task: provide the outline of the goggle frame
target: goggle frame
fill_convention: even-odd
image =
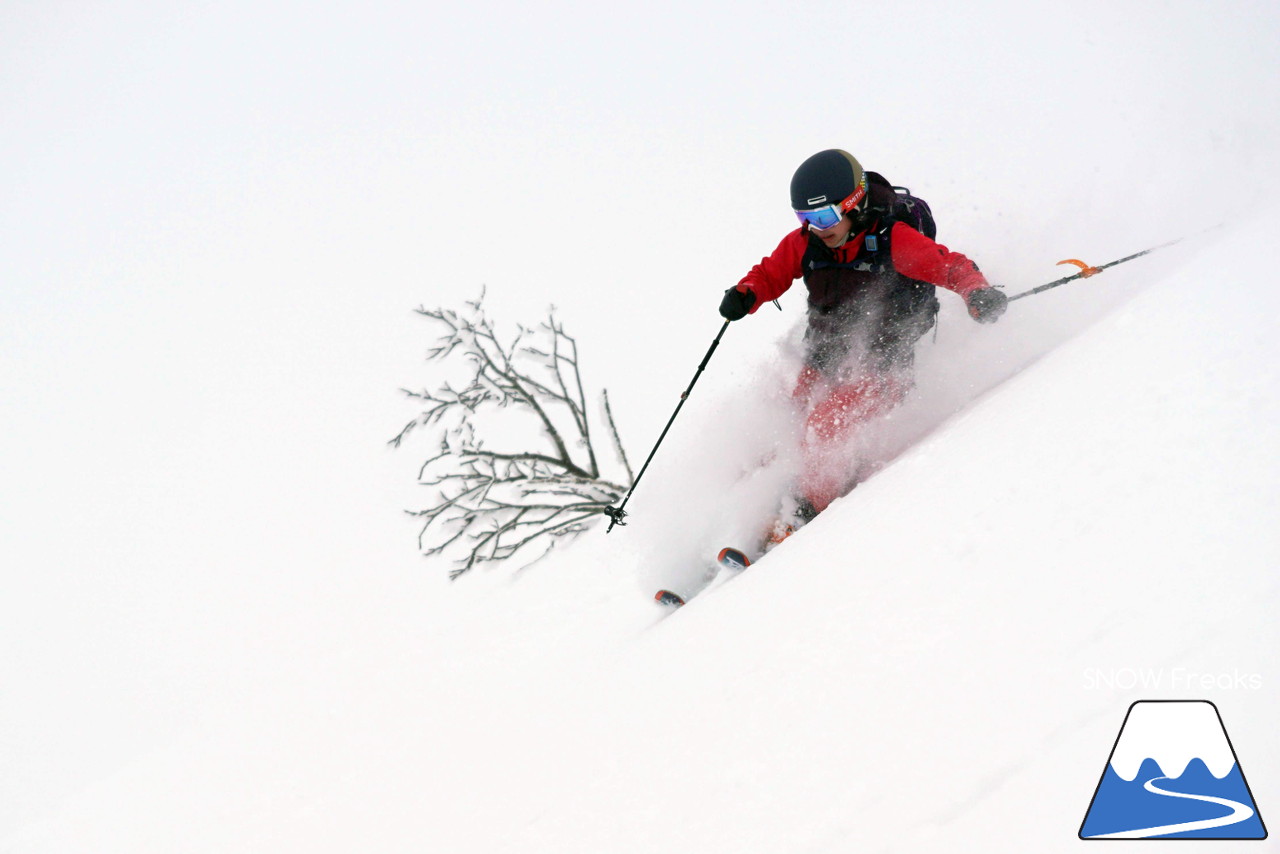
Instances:
[[[801,224],[815,230],[827,230],[837,225],[846,213],[859,205],[867,196],[867,186],[865,175],[852,193],[841,202],[824,205],[817,208],[794,211]]]

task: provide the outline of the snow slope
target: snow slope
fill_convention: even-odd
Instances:
[[[1271,214],[1205,243],[1178,271],[964,411],[746,573],[665,619],[603,564],[626,544],[626,530],[586,544],[599,565],[565,561],[566,576],[546,566],[513,585],[474,589],[424,633],[384,627],[345,649],[328,651],[237,709],[224,708],[175,745],[139,760],[71,802],[59,815],[5,840],[12,851],[259,850],[637,851],[1067,850],[1078,844],[1074,834],[1132,699],[1205,697],[1219,705],[1263,816],[1280,800],[1280,737],[1275,730],[1279,541],[1277,537],[1280,356],[1271,324],[1280,296],[1255,284],[1258,249],[1280,221]],[[1145,669],[1165,680],[1148,688],[1101,688],[1088,674],[1099,667]],[[1215,680],[1233,672],[1261,674],[1261,685],[1232,690]],[[1213,675],[1207,687],[1187,674]]]

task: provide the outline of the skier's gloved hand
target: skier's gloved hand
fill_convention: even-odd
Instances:
[[[730,321],[734,321],[745,317],[757,301],[754,291],[749,289],[739,289],[739,285],[726,290],[719,309],[721,316]]]
[[[967,301],[968,310],[971,316],[976,320],[983,323],[993,323],[1007,310],[1008,298],[1003,292],[991,287],[985,287],[971,293]]]

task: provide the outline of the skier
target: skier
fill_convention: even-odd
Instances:
[[[1008,297],[991,286],[972,260],[933,241],[932,217],[923,201],[897,193],[884,177],[865,170],[846,150],[828,149],[806,159],[794,173],[790,190],[792,206],[801,224],[724,295],[719,311],[726,320],[737,321],[785,292],[802,276],[808,289],[808,323],[805,336],[804,361],[792,398],[805,418],[802,471],[796,486],[794,519],[803,525],[854,485],[846,448],[860,426],[900,404],[913,384],[914,344],[934,325],[938,308],[935,285],[963,296],[970,314],[977,322],[992,323],[1006,310]],[[782,519],[770,536],[776,542],[790,533],[793,526]]]

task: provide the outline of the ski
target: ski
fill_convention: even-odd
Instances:
[[[676,607],[682,606],[687,603],[684,598],[669,590],[662,589],[657,592],[654,598],[659,604]]]
[[[719,552],[716,563],[720,566],[738,570],[744,569],[751,565],[751,561],[742,551],[732,548],[724,548]]]
[[[721,576],[721,570],[728,568],[734,575],[752,564],[750,560],[742,550],[726,547],[719,552],[715,562],[708,572],[706,584],[688,598],[668,589],[661,589],[654,596],[655,601],[665,606],[677,608],[686,604],[688,599],[705,591],[718,583],[723,583],[729,576]]]

